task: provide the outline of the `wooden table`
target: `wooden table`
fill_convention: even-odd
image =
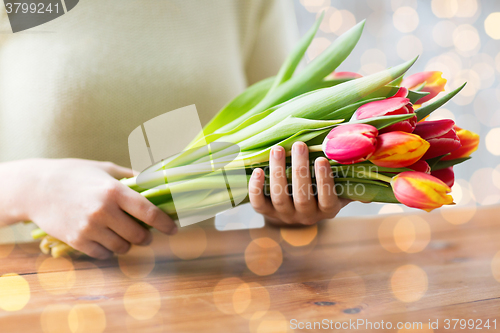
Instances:
[[[325,328],[307,329],[307,323],[347,327],[346,331],[398,331],[396,325],[423,322],[421,332],[468,332],[472,318],[476,327],[481,322],[482,332],[500,332],[500,205],[477,208],[451,208],[412,215],[383,215],[367,218],[341,218],[305,229],[281,229],[270,228],[219,232],[208,226],[193,226],[170,238],[157,233],[151,246],[143,248],[137,247],[128,255],[106,261],[98,261],[87,258],[54,259],[38,253],[36,243],[18,244],[13,249],[3,244],[3,253],[10,252],[7,257],[0,259],[0,274],[13,273],[19,274],[0,278],[0,306],[14,311],[0,310],[0,332],[121,332],[298,332],[329,331]],[[460,329],[460,321],[453,330],[454,319],[467,319],[466,329]],[[356,329],[348,322],[361,323]],[[489,318],[490,330],[483,327]],[[450,320],[450,329],[446,329],[446,318]],[[429,321],[439,325],[429,329]],[[415,332],[403,329],[399,332]]]

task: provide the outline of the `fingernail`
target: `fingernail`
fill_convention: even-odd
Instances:
[[[283,148],[281,147],[274,147],[272,150],[273,157],[276,159],[281,159],[283,156]]]
[[[305,145],[301,143],[295,143],[292,148],[294,153],[298,154],[302,154],[305,153]]]
[[[148,232],[148,237],[146,239],[142,244],[143,245],[148,245],[152,242],[153,238],[153,236],[151,232]]]
[[[256,178],[260,177],[260,174],[261,170],[259,169],[254,169],[252,173],[252,178]]]

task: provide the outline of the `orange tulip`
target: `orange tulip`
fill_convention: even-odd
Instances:
[[[406,167],[415,163],[422,157],[429,148],[430,144],[417,135],[399,131],[394,131],[379,135],[377,139],[377,146],[375,152],[369,159],[373,164],[383,167],[397,168]]]
[[[425,84],[423,88],[419,91],[425,92],[429,92],[430,94],[423,97],[417,101],[418,104],[422,104],[433,98],[441,92],[444,91],[444,87],[447,81],[446,79],[442,78],[442,72],[434,71],[429,71],[427,72],[423,72],[417,73],[406,78],[402,82],[401,86],[405,87],[411,90],[415,89],[423,84]]]
[[[448,194],[452,191],[444,182],[433,176],[421,172],[413,171],[407,171],[399,174],[394,177],[391,182],[394,194],[397,200],[409,207],[422,209],[428,211],[441,207],[443,205],[453,204],[453,200],[452,196]]]
[[[477,150],[479,143],[480,139],[479,135],[475,133],[461,128],[455,125],[455,130],[462,146],[441,159],[444,160],[449,160],[467,157],[471,155],[475,151]]]

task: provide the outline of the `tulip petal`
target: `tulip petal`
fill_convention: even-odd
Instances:
[[[378,136],[377,141],[377,147],[374,154],[370,157],[370,161],[376,165],[383,167],[389,167],[393,168],[406,167],[415,163],[425,154],[430,145],[428,142],[416,135],[399,131],[395,131],[393,132],[385,133]]]
[[[448,194],[451,190],[450,187],[436,177],[421,172],[411,171],[401,173],[394,177],[391,183],[396,198],[402,203],[410,207],[427,210],[431,210],[445,205],[452,204],[453,200],[452,196]]]
[[[455,126],[456,132],[462,146],[448,155],[441,160],[451,160],[460,158],[464,158],[470,156],[473,152],[477,150],[479,143],[480,139],[479,135],[473,132]]]

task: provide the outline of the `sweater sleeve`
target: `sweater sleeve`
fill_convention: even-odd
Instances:
[[[293,4],[293,1],[287,0],[269,0],[261,12],[257,29],[257,33],[246,63],[246,73],[248,86],[263,79],[277,74],[281,65],[286,57],[293,47],[299,36]]]

